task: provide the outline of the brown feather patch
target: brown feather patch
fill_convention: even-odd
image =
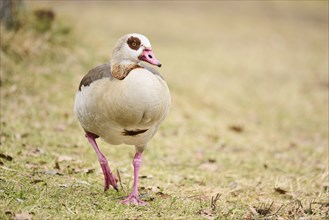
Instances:
[[[127,65],[123,65],[117,64],[118,65],[114,65],[112,71],[112,76],[117,79],[122,80],[126,77],[127,77],[129,73],[133,70],[137,68],[143,68],[143,67],[136,64]]]
[[[82,86],[88,86],[93,82],[106,77],[111,79],[112,80],[113,78],[111,72],[111,68],[109,62],[108,64],[104,64],[96,67],[90,70],[83,78],[80,83],[79,87],[79,91],[81,90]]]
[[[142,133],[144,133],[149,129],[141,129],[143,130],[138,129],[134,130],[130,130],[124,129],[125,130],[121,133],[125,136],[135,136]]]
[[[140,48],[141,44],[141,40],[139,38],[131,36],[127,41],[128,46],[132,49],[134,50],[138,50]]]

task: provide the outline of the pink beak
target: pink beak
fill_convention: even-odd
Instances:
[[[161,63],[157,60],[152,50],[153,49],[147,48],[145,48],[142,53],[140,57],[140,60],[142,60],[156,66],[161,67]]]

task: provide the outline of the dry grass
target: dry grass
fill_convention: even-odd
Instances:
[[[46,2],[25,2],[29,10],[46,6],[52,8],[57,15],[51,31],[41,34],[32,30],[33,25],[28,23],[15,34],[1,29],[1,130],[0,219],[16,218],[20,214],[38,219],[266,219],[325,219],[329,216],[328,135],[328,1],[292,2],[279,1],[263,2],[163,2],[159,3],[143,2],[106,3]],[[106,143],[100,142],[101,147],[110,160],[113,169],[120,170],[123,188],[119,193],[113,191],[103,192],[103,180],[96,156],[84,137],[72,110],[75,92],[82,76],[91,68],[108,60],[115,42],[122,34],[138,32],[148,36],[152,43],[154,52],[163,64],[161,72],[166,78],[172,93],[173,100],[171,113],[145,152],[142,170],[141,191],[150,203],[148,207],[128,207],[117,203],[118,197],[127,195],[132,183],[132,173],[131,162],[134,151],[132,147],[124,146],[108,147]]]

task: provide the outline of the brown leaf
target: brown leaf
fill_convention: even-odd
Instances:
[[[156,186],[158,187],[154,186],[150,186],[152,187],[148,187],[147,189],[155,193],[156,193],[160,191],[160,187]]]
[[[21,212],[23,213],[19,213],[15,214],[14,220],[32,220],[32,215],[26,212]]]
[[[171,197],[170,195],[162,192],[157,192],[156,195],[157,195],[164,199]]]
[[[60,162],[55,162],[55,164],[54,169],[61,170],[59,163]]]
[[[45,150],[42,148],[36,148],[30,151],[26,152],[25,156],[39,157],[41,155],[45,153]]]
[[[229,129],[235,132],[240,133],[244,131],[244,128],[242,126],[238,125],[232,125],[228,127],[230,128]]]
[[[95,169],[91,168],[89,169],[85,169],[73,168],[74,173],[81,173],[90,174],[95,172]]]
[[[292,142],[289,144],[289,148],[296,148],[297,146],[298,145],[294,142]]]
[[[5,215],[9,216],[13,216],[14,214],[12,211],[8,210],[6,210],[5,213]],[[12,218],[11,217],[11,219],[12,219]]]
[[[279,187],[277,187],[273,189],[280,194],[285,194],[289,191],[283,189]]]
[[[149,176],[143,175],[138,177],[141,179],[151,179],[154,177],[151,175],[147,175]]]
[[[4,159],[8,161],[12,161],[13,159],[13,157],[12,156],[1,153],[0,154],[0,158]]]
[[[259,214],[263,216],[265,216],[271,213],[271,210],[267,208],[261,209],[263,208],[260,208],[256,209]]]
[[[36,184],[41,182],[45,182],[41,179],[35,179],[31,181],[31,183]]]
[[[271,209],[274,203],[273,201],[268,207],[265,207],[264,203],[261,207],[255,207],[255,209],[259,215],[266,216],[270,214],[271,214]]]

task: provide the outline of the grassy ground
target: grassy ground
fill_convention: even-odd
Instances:
[[[36,20],[27,13],[28,20],[17,33],[1,29],[1,134],[0,157],[0,219],[24,218],[32,219],[255,219],[325,219],[329,217],[328,132],[328,1],[299,2],[209,2],[125,3],[25,2],[27,11],[47,7],[57,13],[51,30],[41,33]],[[152,43],[154,52],[163,64],[161,72],[165,77],[171,90],[173,103],[170,114],[145,152],[140,182],[140,191],[149,203],[147,207],[124,206],[118,203],[119,198],[128,194],[132,184],[132,159],[135,149],[130,146],[112,146],[100,141],[100,146],[109,159],[113,170],[120,170],[122,185],[119,194],[113,190],[103,192],[103,177],[95,154],[87,142],[73,112],[74,96],[81,78],[91,68],[108,60],[116,40],[122,35],[131,32],[138,32],[148,36]]]

